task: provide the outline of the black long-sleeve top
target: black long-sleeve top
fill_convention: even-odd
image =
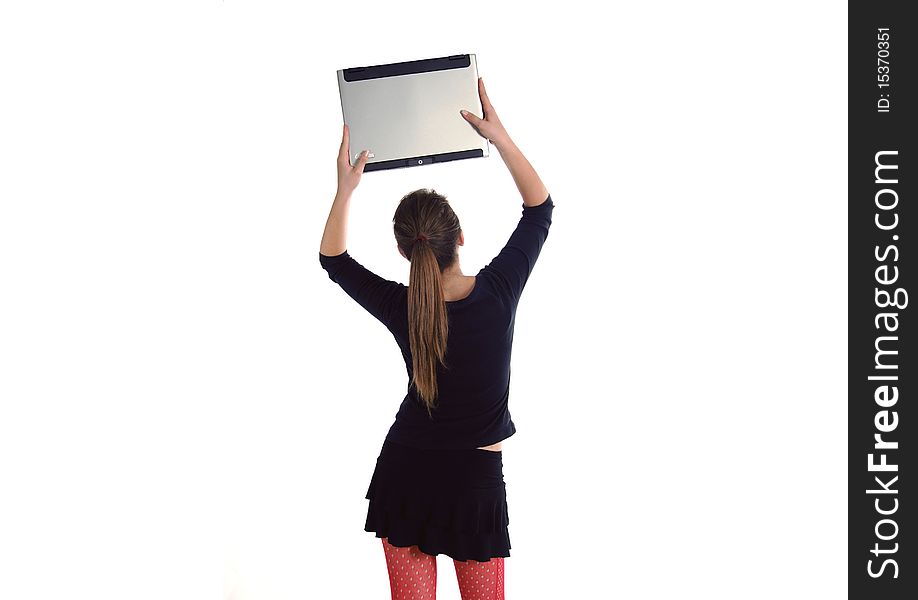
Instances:
[[[446,303],[449,323],[446,356],[447,369],[437,364],[438,397],[431,416],[411,385],[412,367],[408,330],[407,286],[381,277],[362,266],[345,251],[335,256],[319,255],[320,263],[332,281],[340,285],[344,291],[389,329],[401,350],[408,374],[407,392],[385,439],[420,448],[469,449],[494,444],[514,434],[516,430],[508,408],[511,353],[517,304],[548,234],[554,205],[550,195],[541,204],[529,207],[523,205],[522,216],[506,244],[495,258],[477,273],[474,287],[466,298]]]

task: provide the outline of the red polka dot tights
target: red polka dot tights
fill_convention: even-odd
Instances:
[[[389,544],[387,538],[382,538],[392,595],[392,600],[436,600],[437,564],[436,557],[420,551],[417,546],[405,547],[397,547]],[[462,600],[504,600],[504,558],[498,557],[486,562],[469,561],[463,562],[454,560],[458,584]]]

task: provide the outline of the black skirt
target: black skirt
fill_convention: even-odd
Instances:
[[[385,440],[365,497],[369,502],[365,531],[374,532],[377,538],[387,538],[392,545],[400,547],[418,546],[421,551],[434,556],[442,553],[458,561],[472,560],[485,562],[495,557],[510,557],[509,520],[501,452],[477,449],[449,450],[420,449]]]

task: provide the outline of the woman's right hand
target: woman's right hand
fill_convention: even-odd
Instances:
[[[483,111],[483,119],[478,117],[474,114],[465,110],[460,111],[463,118],[472,125],[481,136],[486,138],[492,143],[500,149],[506,143],[510,143],[510,138],[499,119],[487,95],[482,77],[478,77],[478,89]]]

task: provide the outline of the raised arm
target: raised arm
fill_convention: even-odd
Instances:
[[[397,318],[405,292],[403,284],[382,278],[359,263],[347,251],[347,228],[351,197],[360,180],[367,158],[368,150],[364,152],[352,168],[349,163],[349,130],[345,124],[338,159],[338,188],[325,227],[319,250],[319,262],[331,280],[338,284],[352,298],[376,318],[388,326]]]
[[[347,233],[348,217],[351,197],[360,180],[367,160],[368,150],[364,151],[353,167],[349,164],[349,127],[345,124],[343,129],[342,140],[339,150],[337,161],[337,192],[330,210],[320,244],[320,254],[327,256],[334,256],[342,254],[347,249]]]
[[[465,110],[461,111],[462,116],[477,130],[479,134],[488,139],[498,150],[505,164],[510,172],[523,199],[523,204],[527,207],[540,205],[548,195],[548,191],[533,167],[512,140],[506,131],[488,97],[482,78],[478,78],[479,95],[483,111],[483,119]]]
[[[484,119],[480,118],[467,111],[461,111],[462,115],[482,136],[487,138],[497,147],[523,198],[522,217],[506,244],[495,258],[485,267],[484,272],[490,275],[498,282],[506,297],[513,304],[517,303],[532,271],[546,239],[551,223],[554,204],[545,186],[533,167],[512,140],[501,123],[486,93],[483,80],[479,77],[479,94],[482,104]]]
[[[549,194],[541,203],[535,206],[523,206],[521,218],[506,244],[499,253],[482,271],[496,279],[506,298],[511,304],[516,305],[531,274],[549,233],[554,205],[552,198]]]

